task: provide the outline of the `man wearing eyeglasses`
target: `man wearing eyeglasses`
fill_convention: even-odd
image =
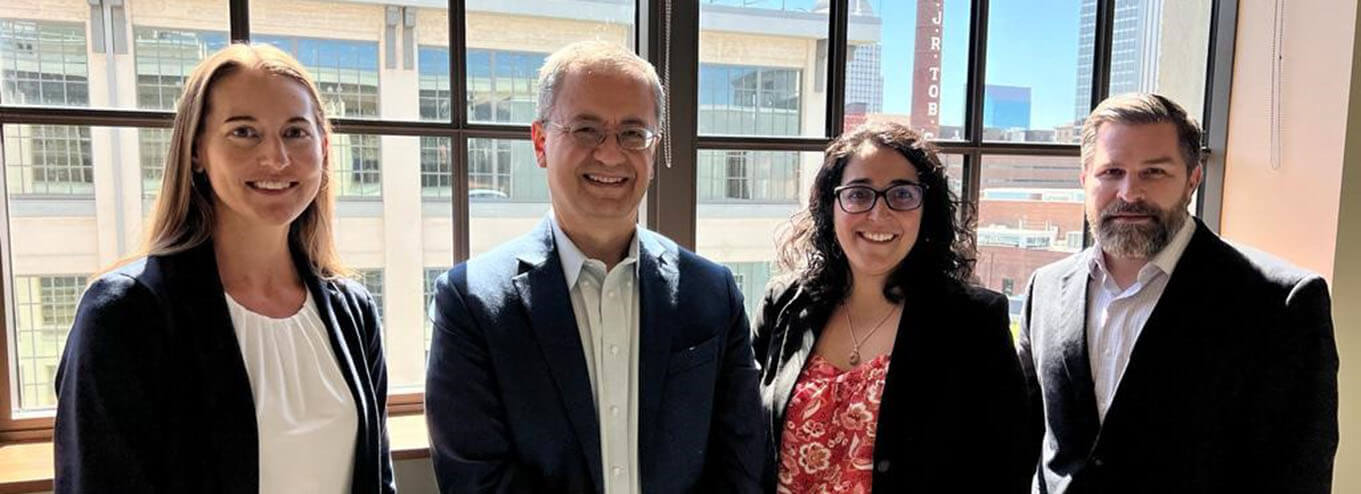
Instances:
[[[1156,94],[1116,96],[1101,103],[1085,121],[1081,149],[1086,214],[1096,246],[1038,270],[1031,278],[1018,345],[1022,368],[1030,384],[1037,443],[1043,445],[1036,483],[1038,493],[1183,493],[1329,493],[1338,435],[1337,357],[1326,281],[1260,251],[1229,245],[1186,211],[1202,175],[1199,127],[1177,103]]]
[[[637,225],[638,207],[652,176],[663,106],[662,84],[651,66],[633,53],[603,42],[570,44],[547,59],[539,77],[539,115],[530,129],[538,164],[547,171],[552,210],[534,231],[450,270],[437,281],[431,315],[434,326],[427,373],[425,407],[437,480],[442,492],[523,492],[620,493],[757,492],[764,459],[764,430],[748,324],[741,295],[729,270],[678,247],[674,242]]]

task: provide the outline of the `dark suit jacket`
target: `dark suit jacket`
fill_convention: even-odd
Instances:
[[[550,223],[546,219],[535,231],[450,270],[437,280],[433,312],[434,329],[427,373],[426,410],[436,476],[442,492],[601,492],[602,480],[599,426],[580,338]],[[741,295],[727,269],[679,248],[666,238],[639,228],[640,356],[638,455],[642,490],[646,493],[710,492],[735,493],[756,491],[763,460],[763,431],[757,392],[758,373],[751,354],[750,337]]]
[[[881,401],[875,441],[872,488],[877,492],[962,492],[1003,493],[1027,491],[1038,448],[1027,442],[1027,396],[1009,330],[1007,298],[983,288],[961,286],[942,280],[936,289],[924,289],[908,297],[898,330]],[[755,324],[755,353],[762,368],[761,393],[771,433],[766,449],[771,458],[764,476],[765,491],[774,493],[786,410],[796,383],[834,306],[815,302],[798,283],[773,285],[764,299]]]
[[[55,491],[59,493],[97,492],[182,493],[258,493],[258,433],[252,392],[225,300],[211,242],[182,253],[140,259],[98,278],[82,296],[56,378],[58,405],[55,427]],[[342,279],[317,279],[304,258],[294,260],[330,334],[331,346],[354,399],[358,421],[352,483],[354,493],[395,492],[385,424],[387,387],[380,326],[372,299],[359,283]]]
[[[1140,335],[1103,424],[1098,421],[1085,327],[1089,273],[1084,252],[1040,269],[1031,278],[1020,343],[1020,356],[1044,426],[1042,455],[1039,467],[1039,492],[1060,493],[1113,492],[1215,492],[1328,493],[1338,438],[1336,377],[1338,364],[1325,281],[1258,251],[1229,246],[1197,221],[1197,228]]]

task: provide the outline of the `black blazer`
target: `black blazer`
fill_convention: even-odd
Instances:
[[[602,491],[602,472],[599,427],[580,338],[550,223],[546,219],[535,231],[450,270],[437,280],[432,314],[434,327],[426,380],[426,414],[437,481],[442,492],[585,493]],[[757,392],[758,373],[751,354],[750,335],[740,293],[728,269],[701,258],[658,235],[640,228],[639,277],[640,301],[638,460],[643,493],[755,493],[762,465],[764,437]]]
[[[1044,439],[1038,481],[1040,493],[1119,492],[1216,492],[1327,493],[1331,486],[1333,458],[1338,441],[1336,376],[1338,363],[1325,281],[1261,252],[1227,245],[1197,220],[1196,230],[1139,337],[1103,424],[1098,421],[1085,331],[1089,250],[1040,269],[1031,278],[1019,349]]]
[[[252,392],[231,321],[211,242],[182,253],[140,259],[98,278],[81,299],[56,378],[58,405],[55,426],[55,491],[59,493],[105,492],[174,493],[258,493],[258,433]],[[306,260],[295,255],[295,263],[330,333],[332,350],[354,398],[357,416],[352,493],[395,492],[385,424],[387,385],[380,326],[372,298],[356,281],[317,279]]]
[[[875,441],[872,487],[876,492],[970,492],[1003,493],[1027,491],[1038,447],[1027,443],[1027,399],[1009,328],[1007,299],[994,291],[942,281],[934,288],[909,295],[897,332],[881,401]],[[786,410],[797,380],[835,305],[814,302],[799,283],[772,284],[755,321],[755,353],[762,366],[761,394],[771,434],[766,449],[771,458],[763,480],[766,492],[776,492],[779,455]]]

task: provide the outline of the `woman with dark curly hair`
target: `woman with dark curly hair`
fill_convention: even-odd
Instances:
[[[953,196],[935,150],[917,133],[898,123],[865,124],[832,142],[813,184],[807,209],[795,215],[791,229],[781,239],[780,266],[787,274],[771,286],[756,316],[754,346],[762,371],[761,391],[771,428],[766,486],[781,493],[828,492],[972,492],[1027,492],[1039,448],[1026,442],[1027,397],[1009,329],[1007,298],[972,284],[972,210]]]

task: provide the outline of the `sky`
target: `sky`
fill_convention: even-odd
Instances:
[[[1044,129],[1071,122],[1075,109],[1079,0],[992,0],[990,4],[987,65],[986,70],[987,84],[1031,87],[1031,128]],[[915,39],[916,2],[909,0],[871,0],[871,4],[883,19],[883,45],[884,113],[910,113],[912,89],[912,63]],[[962,125],[964,112],[970,14],[970,2],[966,0],[945,0],[941,124]]]

